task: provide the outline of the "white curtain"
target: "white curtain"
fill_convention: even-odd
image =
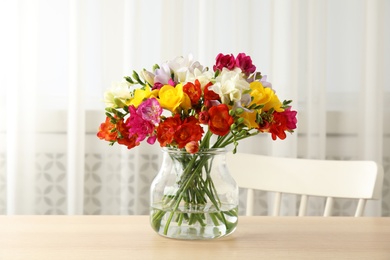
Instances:
[[[390,216],[390,110],[386,102],[390,96],[390,0],[292,0],[205,0],[193,1],[171,0],[55,0],[1,0],[0,5],[0,139],[0,214],[148,214],[149,186],[159,167],[160,153],[158,146],[143,145],[132,150],[117,146],[112,147],[95,137],[98,127],[104,119],[103,91],[113,82],[142,68],[151,69],[152,65],[190,53],[203,64],[212,67],[217,53],[234,54],[244,52],[251,56],[254,63],[273,85],[282,99],[293,99],[293,106],[298,112],[298,130],[284,141],[272,141],[269,136],[258,136],[239,145],[239,151],[293,157],[332,159],[371,159],[384,165],[385,177],[382,200],[368,205],[367,215]],[[335,203],[335,215],[345,215],[351,213],[352,203],[341,200]],[[265,214],[266,197],[260,192],[256,207],[257,214]],[[312,200],[309,213],[319,215],[320,201]],[[292,214],[297,209],[291,206],[283,214]],[[286,202],[295,201],[294,197],[285,197]]]

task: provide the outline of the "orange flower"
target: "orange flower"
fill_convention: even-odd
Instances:
[[[164,147],[170,144],[174,141],[174,135],[176,130],[179,126],[181,123],[180,115],[176,114],[174,117],[170,117],[165,120],[166,121],[160,122],[160,123],[157,128],[157,139],[160,144],[161,147]]]
[[[97,134],[98,138],[103,140],[103,139],[110,142],[116,142],[119,144],[125,145],[129,149],[139,145],[141,143],[137,142],[136,143],[137,135],[133,135],[131,136],[130,137],[128,127],[127,129],[125,125],[123,119],[118,120],[116,124],[112,123],[110,118],[106,116],[106,121],[100,125],[99,130]],[[118,135],[119,132],[119,137]]]
[[[184,148],[188,142],[194,141],[198,142],[202,137],[203,132],[203,128],[200,126],[198,120],[193,116],[189,116],[191,117],[186,118],[183,122],[177,129],[175,132],[174,137],[176,142],[178,146],[178,148]]]
[[[97,134],[97,137],[102,140],[113,142],[117,140],[117,131],[115,131],[116,125],[112,123],[111,124],[111,119],[108,117],[107,116],[105,122],[100,125],[99,130]]]
[[[189,96],[192,105],[197,105],[201,97],[201,93],[202,94],[200,82],[197,80],[195,80],[195,84],[189,82],[183,86],[183,92],[187,94]]]
[[[221,105],[211,107],[208,112],[210,117],[209,122],[209,127],[211,132],[215,134],[220,136],[224,136],[228,134],[230,130],[230,126],[234,123],[234,118],[230,115],[229,114],[229,109],[227,105],[225,104],[219,104]]]

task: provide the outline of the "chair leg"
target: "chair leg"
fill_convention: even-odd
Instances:
[[[307,206],[308,196],[306,195],[302,195],[301,197],[299,211],[298,216],[305,216],[306,214],[306,210]]]
[[[364,199],[359,199],[357,207],[355,214],[355,217],[361,217],[363,214],[365,208],[366,200]]]
[[[277,192],[275,193],[274,204],[272,216],[279,216],[281,204],[281,199],[282,197],[280,192]]]
[[[325,206],[324,215],[322,216],[327,217],[329,217],[331,214],[333,203],[333,198],[331,197],[327,197]]]
[[[253,207],[254,201],[254,190],[252,189],[247,189],[247,199],[246,212],[246,216],[253,216],[253,209],[254,205]]]

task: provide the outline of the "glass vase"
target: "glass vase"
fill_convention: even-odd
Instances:
[[[238,220],[238,187],[228,170],[225,159],[227,151],[224,149],[208,149],[194,154],[190,154],[185,151],[175,149],[165,148],[163,150],[164,155],[161,167],[151,186],[151,197],[150,222],[153,229],[159,234],[165,237],[180,239],[199,240],[220,238],[229,235],[235,230]]]

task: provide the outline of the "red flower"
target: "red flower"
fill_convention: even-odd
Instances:
[[[233,55],[224,55],[221,53],[217,55],[216,59],[216,63],[213,67],[214,72],[215,71],[220,70],[221,72],[223,68],[228,68],[226,69],[233,70],[235,67],[235,59]]]
[[[116,128],[116,125],[112,123],[111,124],[111,119],[108,117],[107,116],[105,122],[100,125],[97,135],[98,138],[107,141],[112,141],[110,142],[116,141],[117,137],[117,131],[114,131],[112,130]]]
[[[170,144],[174,141],[174,136],[175,132],[180,125],[181,123],[180,115],[176,114],[174,117],[170,117],[165,120],[166,121],[160,122],[160,123],[157,128],[157,139],[160,144],[161,147],[164,147]]]
[[[199,113],[199,117],[198,119],[201,124],[208,124],[209,118],[209,113],[206,111],[202,111]]]
[[[276,141],[277,137],[283,141],[286,137],[286,131],[291,131],[296,128],[296,125],[297,121],[296,116],[297,112],[295,111],[291,111],[289,107],[283,112],[274,112],[273,115],[273,120],[271,124],[270,123],[269,131],[272,135],[272,139]]]
[[[189,116],[191,117],[186,118],[183,122],[177,129],[174,135],[175,140],[178,146],[178,148],[184,148],[188,142],[189,143],[195,141],[197,142],[201,140],[203,132],[203,128],[200,126],[198,120],[193,116]]]
[[[212,82],[209,82],[204,88],[204,97],[205,101],[218,100],[220,99],[219,95],[213,91],[208,89],[212,84],[213,86]]]
[[[211,132],[215,134],[220,136],[224,136],[228,134],[230,130],[230,126],[234,123],[234,118],[230,115],[229,114],[229,109],[227,105],[225,104],[219,104],[221,105],[214,106],[210,108],[208,112],[210,117],[209,122],[209,128]]]
[[[201,93],[202,94],[200,82],[197,80],[195,80],[195,84],[189,82],[183,86],[183,91],[189,96],[192,105],[197,105],[201,97]]]
[[[133,148],[139,145],[140,143],[141,142],[137,142],[138,135],[129,133],[129,128],[127,127],[126,126],[123,119],[121,119],[121,120],[117,122],[117,129],[120,133],[121,137],[120,136],[117,140],[118,144],[125,145],[129,149]]]

